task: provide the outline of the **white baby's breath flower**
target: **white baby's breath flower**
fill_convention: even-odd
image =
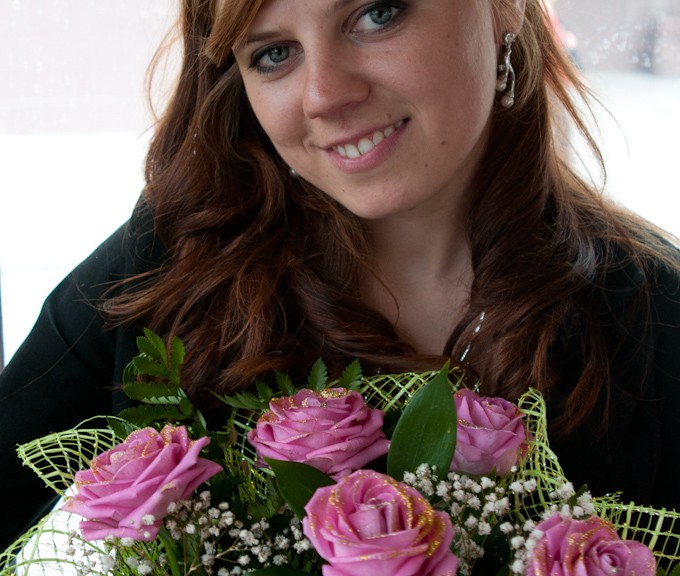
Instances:
[[[284,565],[288,563],[288,560],[285,555],[278,554],[280,555],[275,555],[272,560],[273,564],[276,566],[280,566]]]
[[[485,491],[495,487],[495,481],[489,477],[485,476],[483,476],[480,481],[482,489],[485,490]]]
[[[147,576],[153,572],[153,567],[151,563],[147,560],[142,560],[137,567],[137,572],[142,576]]]
[[[116,565],[116,561],[114,557],[108,554],[100,554],[99,558],[102,568],[105,572],[112,571]]]
[[[303,539],[296,542],[293,546],[296,552],[300,553],[311,549],[311,544],[307,539]]]
[[[143,516],[141,520],[143,525],[148,526],[153,526],[156,520],[155,517],[151,514],[147,514]]]
[[[413,485],[415,484],[417,480],[416,475],[412,472],[404,472],[403,478],[403,482],[409,485]]]
[[[437,496],[441,498],[446,498],[450,490],[450,485],[449,483],[444,481],[440,481],[437,485],[436,492]]]
[[[484,536],[489,535],[491,532],[491,526],[489,523],[485,522],[479,522],[478,529],[478,531],[477,529],[479,535]]]
[[[566,500],[575,494],[575,491],[572,482],[567,482],[557,489],[557,496],[563,500]]]

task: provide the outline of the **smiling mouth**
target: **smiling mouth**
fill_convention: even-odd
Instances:
[[[377,130],[369,137],[362,138],[355,144],[350,143],[342,145],[333,146],[333,150],[342,157],[351,159],[358,158],[374,149],[379,144],[384,140],[389,137],[404,124],[404,120],[399,120],[398,122],[382,130]]]

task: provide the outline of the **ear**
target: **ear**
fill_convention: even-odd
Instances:
[[[517,35],[520,31],[524,21],[526,5],[526,0],[495,0],[494,5],[496,32],[496,38],[501,39],[506,32],[511,32]]]

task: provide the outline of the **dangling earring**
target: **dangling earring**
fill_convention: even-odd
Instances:
[[[515,86],[515,74],[511,64],[510,58],[512,50],[512,44],[516,38],[515,34],[511,32],[507,32],[504,36],[504,43],[499,57],[498,72],[496,88],[497,92],[505,92],[501,99],[501,103],[503,107],[508,108],[514,104]]]
[[[299,174],[293,168],[289,168],[289,172],[290,176],[294,178],[298,178],[299,176]]]

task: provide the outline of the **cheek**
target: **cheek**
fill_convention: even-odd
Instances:
[[[261,126],[276,148],[291,146],[300,139],[303,122],[301,114],[300,98],[291,87],[282,86],[278,82],[276,87],[264,85],[256,88],[250,87],[246,84],[246,93],[252,109]]]

